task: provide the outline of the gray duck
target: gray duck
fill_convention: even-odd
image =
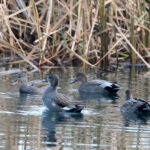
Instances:
[[[67,112],[80,113],[84,107],[81,103],[72,102],[66,95],[62,94],[57,92],[56,89],[58,85],[58,77],[55,75],[48,75],[47,79],[50,83],[50,86],[48,87],[47,88],[44,92],[42,97],[44,106],[46,106],[50,111],[55,112]]]
[[[42,94],[47,86],[49,85],[49,83],[44,81],[38,80],[36,80],[28,82],[28,81],[25,75],[21,74],[17,74],[19,75],[17,76],[15,82],[14,80],[13,85],[15,85],[20,84],[20,85],[19,89],[20,93],[35,94]]]
[[[130,90],[126,90],[125,93],[124,102],[120,109],[121,112],[124,113],[128,112],[135,113],[145,113],[150,112],[150,104],[144,100],[139,98],[132,98]]]
[[[77,73],[75,79],[70,82],[70,84],[77,82],[81,82],[80,86],[79,87],[79,91],[80,93],[84,92],[93,93],[105,93],[109,94],[112,93],[112,94],[117,92],[120,89],[118,84],[115,82],[111,82],[104,80],[92,80],[88,81],[86,75],[83,73]]]

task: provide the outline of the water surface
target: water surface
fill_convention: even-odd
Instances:
[[[127,89],[131,89],[133,96],[142,98],[150,102],[149,89],[149,75],[146,69],[142,67],[138,68],[122,68],[115,72],[100,72],[99,69],[90,69],[86,72],[88,79],[94,79],[99,78],[117,82],[121,85],[122,89],[118,92],[119,98],[117,99],[110,97],[94,96],[79,96],[78,89],[79,84],[68,84],[73,78],[77,72],[82,70],[81,68],[55,69],[52,72],[58,75],[60,80],[58,91],[67,95],[73,100],[85,101],[86,107],[81,114],[77,115],[73,114],[52,113],[47,111],[43,106],[41,96],[37,95],[32,96],[30,95],[20,95],[18,91],[18,86],[15,87],[11,85],[12,81],[15,79],[15,75],[11,76],[7,75],[5,76],[1,76],[0,81],[1,84],[0,89],[0,149],[10,150],[15,149],[23,150],[36,149],[52,149],[75,150],[77,149],[82,150],[92,149],[93,150],[111,150],[136,149],[141,150],[150,149],[150,122],[149,117],[137,117],[136,115],[122,116],[120,112],[120,107],[123,103],[124,91]],[[44,77],[38,73],[32,73],[29,80],[40,79]]]

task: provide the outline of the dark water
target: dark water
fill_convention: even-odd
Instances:
[[[116,81],[121,85],[122,89],[118,92],[119,98],[117,99],[108,97],[92,96],[86,97],[86,95],[80,97],[77,89],[79,84],[70,85],[69,82],[80,69],[75,69],[71,68],[67,69],[56,69],[52,71],[59,76],[60,79],[58,91],[67,95],[73,100],[78,100],[86,102],[86,108],[80,115],[68,114],[54,114],[45,110],[42,104],[41,96],[19,95],[18,88],[11,85],[12,82],[15,76],[1,76],[0,79],[0,149],[11,150],[15,149],[22,150],[51,149],[60,150],[127,150],[134,149],[143,150],[150,149],[150,118],[144,116],[140,117],[133,115],[123,117],[120,112],[120,107],[123,103],[124,91],[129,88],[132,92],[133,96],[142,98],[148,101],[150,101],[149,93],[150,89],[149,75],[146,69],[142,68],[123,68],[114,73],[106,72],[101,72],[97,69],[88,70],[86,73],[89,79],[93,79],[100,78],[112,81]],[[42,75],[35,73],[31,75],[31,79],[42,79]]]

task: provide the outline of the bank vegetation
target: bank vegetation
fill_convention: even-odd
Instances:
[[[118,64],[124,62],[129,62],[133,64],[139,63],[144,64],[150,69],[149,59],[150,61],[150,0],[126,0],[122,1],[118,0],[43,0],[1,0],[0,5],[0,63],[15,64],[26,63],[35,68],[40,68],[58,66],[82,66],[99,67],[104,68],[112,64]]]

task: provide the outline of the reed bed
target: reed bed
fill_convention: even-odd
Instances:
[[[113,63],[117,64],[121,62],[125,62],[129,60],[132,64],[139,63],[143,63],[150,69],[149,59],[150,60],[150,0],[124,0],[126,1],[114,0],[54,0],[0,0],[0,62],[5,62],[7,57],[6,63],[13,64],[27,63],[35,69],[54,66],[82,66],[84,67],[89,66],[94,67],[99,66],[103,68]]]

